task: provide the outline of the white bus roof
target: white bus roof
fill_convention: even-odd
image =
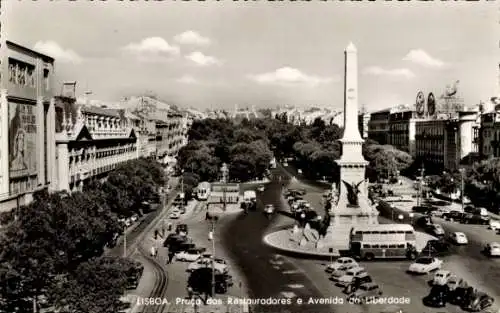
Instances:
[[[198,184],[198,188],[204,188],[206,189],[211,187],[211,184],[208,182],[201,182]]]
[[[379,225],[375,225],[357,226],[352,228],[352,232],[359,231],[381,231],[385,230],[400,231],[414,231],[414,229],[412,225],[406,224],[377,224]]]

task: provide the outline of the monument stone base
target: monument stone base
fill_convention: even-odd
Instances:
[[[331,216],[330,225],[328,226],[326,235],[323,241],[324,248],[325,247],[341,250],[348,250],[349,248],[351,229],[355,227],[378,224],[378,212],[370,212],[364,213],[358,212],[356,213],[349,213],[340,215],[334,214]]]

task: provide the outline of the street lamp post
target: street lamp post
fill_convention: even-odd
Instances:
[[[226,187],[227,181],[228,169],[226,163],[223,163],[222,167],[221,168],[222,175],[223,191],[223,210],[226,211]]]
[[[126,258],[127,254],[126,256],[127,252],[126,254],[127,248],[127,239],[126,228],[126,224],[124,224],[123,227],[124,240],[123,249],[123,257]]]
[[[461,175],[461,206],[463,212],[464,210],[464,178],[465,169],[463,168],[462,167],[459,171]]]
[[[424,168],[422,164],[422,168],[420,170],[421,176],[420,174],[420,179],[418,191],[417,198],[417,206],[420,206],[421,199],[420,199],[422,192],[422,187],[424,176]]]
[[[215,216],[212,216],[211,225],[211,230],[209,233],[209,238],[212,242],[212,261],[211,259],[212,265],[212,276],[211,287],[212,297],[215,297],[215,235],[214,237],[215,231],[215,222],[214,220]]]

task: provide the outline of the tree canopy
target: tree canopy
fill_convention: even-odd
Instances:
[[[227,163],[229,170],[229,178],[233,181],[244,181],[263,176],[272,157],[272,153],[269,148],[269,142],[266,130],[267,125],[260,122],[255,123],[247,120],[236,126],[232,121],[223,119],[207,119],[194,122],[189,133],[189,144],[179,150],[178,161],[178,168],[196,174],[199,181],[215,181],[220,177],[222,164]]]
[[[120,304],[119,298],[125,291],[127,280],[127,274],[135,263],[126,259],[102,256],[106,247],[117,233],[122,232],[122,226],[119,222],[119,216],[131,216],[135,204],[151,198],[165,180],[162,167],[155,162],[140,160],[128,162],[111,173],[105,183],[94,181],[86,185],[83,192],[68,193],[64,192],[50,194],[46,191],[37,192],[29,205],[20,207],[17,213],[18,218],[10,221],[4,228],[0,240],[0,312],[32,311],[33,303],[45,295],[50,306],[74,313],[101,312],[118,312]]]

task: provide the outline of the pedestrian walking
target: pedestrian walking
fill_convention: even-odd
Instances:
[[[168,264],[171,264],[173,260],[174,256],[174,253],[173,252],[169,252],[168,257]]]

